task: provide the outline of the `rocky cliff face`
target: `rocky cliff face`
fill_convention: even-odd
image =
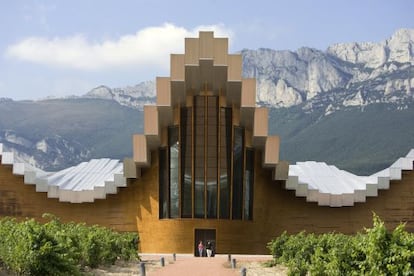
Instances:
[[[414,59],[414,50],[413,46],[414,36],[414,30],[405,29],[401,29],[397,31],[388,39],[378,43],[367,42],[361,43],[356,42],[352,43],[336,44],[331,46],[327,49],[327,53],[337,57],[345,61],[356,64],[361,64],[369,68],[376,68],[380,67],[386,63],[394,62],[403,63],[413,63]]]
[[[155,83],[152,81],[147,81],[138,84],[134,86],[130,86],[122,88],[116,88],[112,89],[108,87],[103,85],[93,89],[83,96],[86,98],[93,98],[113,100],[116,101],[122,105],[131,107],[136,108],[141,110],[145,104],[149,104],[154,102],[155,92]]]
[[[295,51],[277,51],[269,49],[249,50],[242,50],[244,77],[255,77],[257,81],[257,102],[276,107],[289,107],[310,101],[314,104],[322,99],[329,100],[326,94],[333,94],[330,101],[325,103],[327,105],[331,104],[335,106],[364,105],[375,102],[396,102],[396,100],[414,100],[414,30],[403,29],[397,31],[392,37],[384,41],[377,43],[372,42],[336,44],[331,46],[325,51],[303,47]],[[338,93],[343,96],[338,98]]]

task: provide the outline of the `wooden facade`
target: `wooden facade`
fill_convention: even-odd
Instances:
[[[79,222],[84,222],[90,225],[97,224],[121,231],[136,232],[136,205],[134,204],[137,188],[130,182],[127,189],[120,189],[117,195],[107,195],[107,198],[103,200],[97,200],[92,203],[84,203],[76,204],[65,202],[59,202],[59,199],[47,198],[47,193],[35,191],[35,186],[24,184],[24,180],[23,176],[13,175],[11,166],[0,165],[0,217],[11,216],[21,219],[28,218],[34,218],[41,221],[43,213],[50,213],[57,216],[66,222],[72,221]]]
[[[42,213],[51,213],[66,221],[85,222],[90,225],[97,224],[105,226],[121,231],[138,231],[140,238],[140,251],[147,253],[194,253],[195,229],[216,229],[216,248],[218,253],[268,254],[266,243],[284,231],[295,233],[303,230],[316,233],[322,233],[333,231],[351,234],[371,226],[373,212],[379,215],[391,229],[401,222],[406,222],[407,231],[414,231],[414,171],[403,171],[402,181],[392,181],[390,189],[379,191],[378,197],[368,198],[366,203],[359,203],[352,207],[331,208],[319,206],[315,203],[308,203],[302,198],[295,197],[294,192],[283,189],[283,181],[271,181],[271,170],[262,169],[260,152],[256,153],[256,171],[254,190],[253,221],[210,219],[159,219],[158,188],[158,159],[154,151],[151,167],[144,171],[141,179],[129,181],[127,188],[120,188],[117,195],[109,195],[107,199],[97,200],[93,203],[85,203],[77,204],[60,202],[56,199],[47,198],[46,193],[37,193],[33,186],[24,184],[21,176],[13,175],[10,166],[0,165],[0,217],[11,216],[23,219],[27,217],[41,220]]]

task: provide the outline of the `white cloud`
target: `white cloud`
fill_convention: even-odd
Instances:
[[[98,42],[91,42],[83,35],[77,35],[66,37],[45,38],[43,37],[29,37],[7,48],[6,55],[8,57],[54,67],[69,68],[90,71],[109,69],[114,67],[131,66],[142,67],[149,66],[164,67],[169,67],[169,53],[184,53],[184,37],[197,37],[200,30],[211,30],[215,32],[215,36],[219,37],[223,36],[230,37],[234,34],[222,25],[199,26],[191,30],[176,26],[172,24],[166,23],[161,26],[150,27],[140,30],[134,34],[121,36],[118,40],[109,40]]]

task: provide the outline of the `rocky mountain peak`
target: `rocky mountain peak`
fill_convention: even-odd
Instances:
[[[390,50],[389,61],[395,61],[403,63],[408,62],[414,65],[414,29],[410,30],[411,29],[401,29],[396,31],[392,37],[385,42]]]
[[[413,82],[414,76],[414,30],[402,29],[396,32],[388,39],[378,43],[370,42],[357,42],[336,44],[331,46],[325,51],[304,47],[294,51],[278,51],[269,49],[243,50],[243,71],[244,77],[255,77],[257,81],[257,101],[276,107],[288,107],[312,101],[314,102],[304,106],[327,106],[332,105],[338,108],[361,103],[360,96],[365,95],[364,105],[376,102],[393,102],[398,101],[402,98],[412,100],[414,92]]]
[[[155,100],[155,81],[145,81],[147,82],[142,82],[134,86],[129,86],[122,88],[114,88],[112,89],[106,86],[102,85],[97,87],[93,89],[82,97],[89,98],[93,98],[113,100],[117,101],[119,104],[139,109],[142,109],[144,104],[152,104]]]
[[[335,44],[327,48],[327,53],[337,57],[345,61],[357,64],[361,64],[369,68],[376,68],[387,62],[392,62],[394,61],[402,63],[410,62],[410,63],[414,64],[414,29],[399,29],[390,38],[378,43],[370,42],[356,42]]]
[[[84,97],[91,98],[96,98],[109,99],[113,99],[114,93],[113,95],[112,89],[104,85],[102,85],[93,89],[86,94],[85,93]]]

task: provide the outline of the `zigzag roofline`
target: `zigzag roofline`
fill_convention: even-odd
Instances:
[[[57,198],[62,202],[78,203],[89,202],[93,202],[97,199],[105,199],[108,194],[116,194],[119,187],[127,187],[127,181],[123,174],[123,164],[117,160],[105,158],[99,159],[93,159],[88,162],[83,162],[75,166],[56,172],[46,172],[23,162],[15,161],[15,157],[13,152],[3,152],[3,144],[0,143],[0,149],[1,165],[7,165],[12,167],[12,171],[14,175],[23,176],[25,185],[35,185],[36,192],[43,192],[47,193],[48,198]]]
[[[307,202],[317,202],[319,206],[339,207],[352,206],[358,202],[365,202],[367,197],[378,197],[378,190],[385,189],[390,189],[390,181],[402,179],[402,170],[414,170],[414,148],[407,155],[396,160],[390,167],[369,176],[359,176],[326,164],[326,163],[313,161],[299,162],[289,167],[289,176],[285,183],[285,189],[295,191],[296,197],[305,197]],[[14,152],[4,152],[0,142],[0,149],[1,165],[12,166],[13,174],[24,176],[24,184],[35,185],[37,192],[46,192],[49,198],[57,198],[61,201],[75,203],[92,202],[96,199],[105,199],[107,194],[117,194],[117,187],[127,187],[127,181],[123,174],[124,167],[118,160],[104,159],[96,159],[56,172],[46,172],[22,162],[14,162]]]
[[[353,206],[358,202],[366,202],[366,197],[374,197],[378,196],[378,190],[390,188],[390,182],[393,180],[402,180],[402,170],[413,170],[414,154],[414,148],[405,157],[401,157],[388,168],[369,176],[358,176],[343,170],[340,170],[334,166],[329,166],[325,163],[312,161],[302,162],[290,166],[288,179],[285,183],[285,188],[289,190],[294,190],[297,197],[305,197],[307,202],[317,202],[319,206],[341,207],[346,206]]]
[[[144,133],[133,135],[133,157],[124,160],[125,170],[125,176],[129,178],[140,178],[141,168],[150,166],[151,151],[156,149],[162,145],[162,129],[173,124],[174,116],[174,107],[186,105],[188,98],[202,93],[223,96],[226,102],[221,104],[235,107],[240,110],[240,126],[245,128],[254,147],[263,151],[263,167],[273,169],[274,180],[287,179],[288,163],[279,161],[279,148],[280,140],[278,136],[268,136],[268,108],[256,107],[256,80],[252,78],[242,78],[242,56],[238,54],[228,54],[228,38],[215,38],[213,32],[199,32],[199,38],[185,38],[185,54],[170,54],[170,77],[156,77],[156,88],[157,100],[155,105],[148,105],[144,107]]]

